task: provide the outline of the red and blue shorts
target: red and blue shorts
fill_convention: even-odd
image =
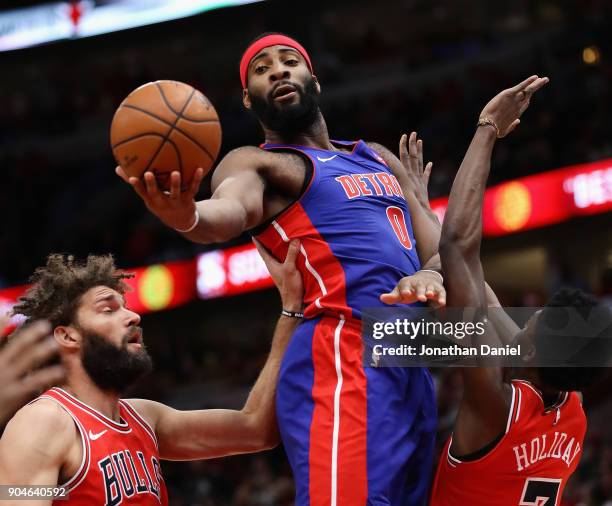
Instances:
[[[364,367],[360,320],[324,316],[303,322],[294,333],[282,363],[277,391],[277,415],[283,443],[293,470],[296,486],[296,506],[363,506],[367,505],[420,506],[426,503],[431,478],[436,426],[436,408],[434,386],[428,371],[422,368]]]

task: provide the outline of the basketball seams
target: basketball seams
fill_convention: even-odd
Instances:
[[[111,125],[111,139],[116,142],[110,145],[120,165],[124,159],[135,176],[142,177],[143,172],[153,171],[157,180],[177,169],[188,179],[195,167],[203,167],[207,172],[214,163],[219,153],[222,135],[220,122],[214,107],[203,94],[191,86],[181,82],[160,80],[148,83],[134,90],[118,107]],[[162,184],[159,180],[158,187],[166,189],[167,184]],[[165,146],[166,141],[172,146]]]
[[[157,184],[164,183],[162,185],[168,182],[168,187],[170,184],[170,172],[162,171],[164,172],[158,172],[153,169],[151,169],[159,183]],[[181,156],[180,151],[176,145],[175,142],[168,138],[165,142],[171,145],[174,150],[176,154],[179,166],[179,169],[182,175],[183,167],[182,160]]]
[[[176,125],[181,118],[187,121],[193,121],[186,118],[181,114],[177,114],[177,118],[174,125],[168,121],[143,108],[129,104],[124,104],[123,107],[138,111],[142,113],[150,116],[166,125],[171,126],[172,130],[168,134],[168,138],[172,131],[177,131],[188,139],[201,149],[211,160],[215,159],[207,149],[189,134]],[[207,120],[201,121],[198,123],[215,123],[219,124],[219,120]],[[160,133],[159,135],[163,137]]]
[[[176,111],[172,106],[165,95],[164,91],[160,84],[160,81],[157,81],[154,83],[159,92],[162,99],[168,108],[173,113],[178,116],[183,112],[185,107],[183,105],[183,108],[181,112]],[[193,95],[195,90],[191,90],[193,91],[187,100],[187,104],[190,100]]]
[[[180,112],[175,111],[165,95],[163,88],[159,83],[161,81],[157,81],[154,83],[160,94],[162,99],[170,111],[176,115],[180,116],[184,119],[191,122],[196,123],[218,122],[218,120],[200,120],[192,119],[184,115],[184,109]],[[196,89],[195,92],[201,95]],[[214,106],[213,109],[214,112]]]
[[[179,169],[182,175],[183,169],[182,159],[181,156],[180,151],[174,141],[173,141],[169,138],[167,138],[165,142],[168,142],[173,148],[177,156],[178,163],[179,165]]]
[[[113,146],[112,147],[113,150],[119,147],[128,142],[139,139],[140,138],[149,136],[158,137],[164,138],[164,134],[162,134],[154,132],[148,132],[144,133],[138,134],[137,135],[130,137],[119,142]]]
[[[174,122],[169,130],[166,134],[162,142],[152,157],[149,163],[143,172],[144,174],[148,171],[160,152],[163,147],[164,143],[168,140],[170,135],[175,128],[176,125],[181,118],[184,111],[187,107],[194,95],[196,90],[192,89],[189,96],[183,105],[180,112],[176,113],[177,115]],[[172,112],[176,112],[169,106],[164,94],[163,96],[163,91],[156,81],[156,85],[160,91],[162,97]]]
[[[121,108],[122,107],[132,109],[149,115],[163,123],[170,126],[173,124],[165,119],[155,114],[150,111],[134,105],[130,104],[122,104]],[[219,123],[218,119],[196,120],[192,120],[183,115],[182,114],[181,119],[195,123],[203,124],[206,123]],[[181,128],[174,127],[178,130]]]
[[[203,151],[206,156],[207,156],[214,162],[215,159],[207,149],[192,137],[179,128],[175,128],[174,130],[178,133],[182,134],[185,137],[192,142]]]

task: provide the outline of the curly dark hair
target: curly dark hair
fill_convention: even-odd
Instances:
[[[44,319],[48,320],[53,327],[74,323],[75,314],[83,294],[93,287],[103,285],[115,290],[123,295],[129,288],[124,279],[133,278],[133,274],[124,272],[116,269],[112,255],[89,255],[85,261],[76,261],[72,255],[56,254],[50,254],[47,259],[46,265],[36,269],[30,280],[33,285],[24,296],[20,297],[19,302],[13,309],[13,314],[20,314],[26,316],[28,322]]]
[[[601,304],[592,296],[576,289],[563,288],[556,292],[543,309],[536,323],[535,345],[539,358],[544,361],[550,360],[564,363],[565,367],[538,367],[539,377],[545,384],[558,390],[573,391],[585,389],[602,378],[608,370],[607,367],[612,360],[612,310]],[[582,323],[578,326],[572,318],[572,311],[578,314]]]

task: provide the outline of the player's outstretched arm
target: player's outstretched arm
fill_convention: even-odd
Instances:
[[[56,365],[40,367],[56,354],[58,348],[54,340],[46,339],[50,331],[50,324],[41,321],[17,330],[11,337],[9,342],[5,347],[0,349],[0,434],[4,425],[14,413],[39,392],[63,380],[65,373],[64,368],[60,365]],[[5,328],[8,318],[0,318],[0,331]]]
[[[157,435],[161,458],[172,460],[196,460],[265,450],[276,446],[279,441],[275,410],[276,385],[281,361],[290,338],[300,320],[294,317],[280,316],[276,327],[269,356],[241,411],[217,409],[182,412],[151,401],[139,400],[130,401],[150,422]],[[291,241],[285,263],[277,262],[260,244],[256,244],[280,292],[284,310],[291,312],[302,312],[303,287],[301,277],[295,265],[300,246],[298,241]]]
[[[489,175],[492,151],[496,138],[505,136],[520,123],[519,118],[528,106],[532,94],[547,83],[549,79],[533,76],[520,84],[497,95],[485,107],[480,116],[481,120],[454,181],[440,239],[440,252],[449,306],[487,309],[487,299],[483,271],[480,259],[480,248],[482,236],[482,208],[486,183]],[[502,433],[506,425],[509,407],[507,393],[501,380],[501,371],[496,368],[463,368],[464,393],[454,430],[453,451],[463,454],[478,450]]]
[[[116,168],[116,173],[133,187],[135,191],[142,199],[149,210],[168,226],[182,233],[192,241],[200,243],[211,243],[228,241],[260,223],[263,215],[263,202],[265,183],[260,174],[263,164],[262,150],[252,147],[243,147],[228,153],[219,164],[215,170],[212,181],[213,194],[211,199],[204,200],[196,203],[195,198],[203,178],[202,168],[197,170],[189,188],[181,193],[181,176],[178,171],[172,172],[170,180],[170,191],[166,193],[160,190],[152,172],[146,172],[142,179],[127,176],[120,166]]]
[[[61,469],[75,439],[76,428],[72,418],[60,407],[55,405],[50,401],[40,400],[35,403],[22,408],[9,422],[0,441],[0,485],[16,485],[57,486]],[[20,500],[18,504],[31,505],[51,505],[51,499],[46,501],[36,500]],[[0,501],[0,505],[14,505],[13,501]]]

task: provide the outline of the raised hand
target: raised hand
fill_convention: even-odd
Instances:
[[[143,178],[131,177],[126,174],[122,167],[118,166],[115,171],[117,175],[133,187],[135,191],[143,200],[147,208],[169,227],[179,230],[187,230],[194,224],[196,208],[195,199],[204,175],[202,167],[197,169],[187,190],[181,192],[181,174],[177,171],[173,171],[170,176],[170,192],[161,191],[153,173],[149,171],[145,172]]]
[[[503,91],[497,95],[485,106],[480,115],[479,124],[489,124],[496,129],[498,138],[504,137],[516,128],[520,123],[520,117],[529,106],[532,95],[549,82],[549,77],[540,78],[535,74],[517,85]]]
[[[446,306],[446,292],[440,276],[427,270],[419,271],[412,275],[402,278],[391,292],[380,295],[381,302],[388,304],[410,304],[418,301],[423,302],[431,301],[436,306]]]
[[[52,339],[48,337],[51,329],[47,322],[37,322],[17,330],[6,346],[0,349],[0,427],[5,423],[14,413],[35,396],[51,386],[57,385],[65,378],[65,371],[62,365],[43,365],[57,354],[57,345]],[[0,317],[0,327],[4,328],[6,323],[5,319]]]
[[[253,240],[264,262],[280,293],[283,305],[283,309],[300,312],[303,307],[303,293],[304,295],[303,281],[300,273],[296,266],[296,260],[300,250],[300,242],[297,240],[292,240],[289,245],[285,261],[282,263],[276,260],[258,240],[254,239]]]
[[[422,204],[429,205],[428,188],[429,179],[433,163],[429,161],[424,167],[423,154],[423,141],[417,138],[417,132],[412,132],[409,137],[404,133],[400,139],[399,148],[400,160],[414,188],[416,196]]]

